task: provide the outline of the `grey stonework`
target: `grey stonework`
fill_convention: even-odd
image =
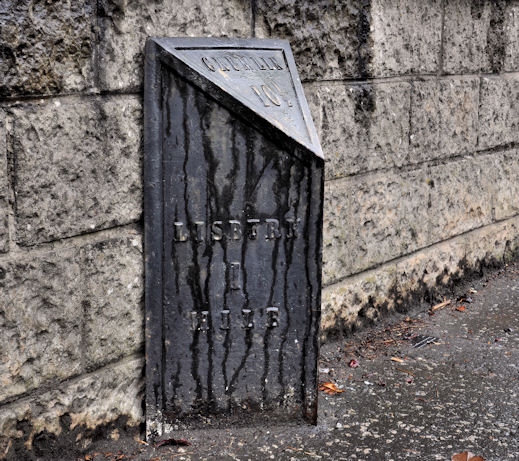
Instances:
[[[83,91],[93,86],[93,52],[94,48],[95,2],[91,0],[76,0],[72,2],[35,2],[27,0],[7,0],[0,4],[0,54],[0,96],[7,96],[37,94],[53,94]]]
[[[0,109],[0,253],[7,251],[8,247],[8,177],[7,154],[7,146],[6,121],[5,112]]]
[[[61,99],[33,104],[25,104],[10,109],[12,120],[11,143],[16,166],[14,182],[16,202],[15,211],[17,224],[16,239],[19,244],[28,245],[53,240],[139,220],[142,213],[142,186],[141,181],[142,159],[142,114],[139,97],[131,96]]]
[[[514,74],[498,77],[486,77],[481,80],[480,112],[479,119],[479,147],[483,149],[519,142],[519,76]]]
[[[519,25],[518,9],[519,3],[515,0],[445,0],[443,70],[447,73],[452,74],[485,72],[486,73],[517,70],[519,55],[518,41],[519,37],[517,33]]]
[[[52,248],[44,248],[28,252],[19,252],[11,258],[1,258],[0,263],[0,349],[2,353],[0,368],[2,383],[0,390],[0,403],[44,385],[73,376],[141,350],[143,343],[143,268],[141,235],[135,229],[116,232],[109,231],[92,239],[87,244],[68,240],[58,243]]]
[[[37,2],[6,0],[0,5],[0,157],[0,458],[15,459],[15,446],[28,447],[44,431],[75,440],[80,429],[113,423],[120,416],[133,426],[142,422],[143,306],[142,193],[142,63],[144,43],[147,36],[195,36],[274,37],[289,39],[326,158],[322,323],[323,338],[333,332],[348,332],[393,311],[412,308],[417,302],[434,302],[437,290],[490,264],[502,264],[519,251],[519,0],[329,0],[307,1],[192,0]]]
[[[100,21],[99,40],[99,59],[100,85],[102,89],[115,90],[142,87],[144,58],[144,43],[147,37],[214,36],[246,37],[250,35],[251,7],[247,0],[163,0],[148,2],[109,0],[101,0],[99,14]]]

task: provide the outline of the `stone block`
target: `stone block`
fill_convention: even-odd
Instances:
[[[93,68],[92,61],[94,41],[94,27],[95,21],[94,2],[87,0],[81,0],[70,2],[35,2],[27,0],[4,0],[0,10],[0,22],[2,26],[0,37],[0,48],[2,52],[0,63],[0,96],[12,96],[20,94],[49,94],[81,91],[93,85]]]
[[[372,75],[377,76],[385,76],[407,74],[435,74],[439,67],[441,39],[442,0],[372,0],[371,4],[373,52],[372,65]]]
[[[517,0],[507,3],[506,26],[507,43],[506,48],[506,52],[504,62],[504,70],[508,72],[515,72],[519,71],[519,2]]]
[[[82,315],[79,299],[81,289],[80,276],[80,266],[77,252],[71,249],[43,252],[36,256],[31,254],[17,257],[10,261],[0,263],[0,401],[26,392],[54,379],[63,379],[81,372],[81,336]]]
[[[473,271],[479,273],[482,267],[492,265],[500,265],[507,261],[512,257],[517,257],[519,250],[519,218],[515,217],[505,221],[487,226],[470,233],[470,238],[465,239],[465,257],[464,264],[467,270]]]
[[[147,37],[174,36],[212,36],[219,37],[226,36],[249,37],[251,32],[251,7],[249,2],[244,0],[198,0],[194,1],[182,0],[159,0],[152,2],[134,2],[114,0],[101,0],[99,9],[101,30],[100,47],[99,53],[101,86],[103,89],[116,90],[139,87],[143,84],[144,48]]]
[[[429,210],[428,205],[431,186],[427,182],[426,174],[421,169],[409,172],[376,174],[342,180],[334,180],[325,184],[324,224],[323,229],[323,284],[330,284],[349,275],[360,272],[380,263],[408,253],[429,244],[428,231]]]
[[[85,312],[85,351],[86,367],[92,368],[142,349],[144,341],[143,269],[142,243],[140,234],[118,239],[113,239],[85,246],[81,250],[81,266],[83,281],[83,290],[81,302]]]
[[[410,153],[411,161],[425,161],[460,153],[475,151],[477,140],[477,131],[479,100],[479,78],[475,77],[448,78],[447,79],[418,81],[413,82],[411,109],[411,120]]]
[[[6,121],[5,112],[0,109],[0,253],[6,252],[8,249],[8,178],[7,155],[6,132]]]
[[[454,74],[470,72],[479,72],[498,73],[504,70],[515,70],[519,59],[518,42],[518,5],[516,1],[498,0],[485,0],[476,2],[471,0],[446,0],[445,7],[443,58],[443,69],[445,73]]]
[[[432,73],[437,71],[439,58],[441,22],[441,2],[437,0],[424,2],[413,0],[410,8],[408,0],[375,0],[368,2],[360,0],[334,1],[324,0],[306,2],[259,0],[257,4],[256,36],[289,39],[302,80],[334,80],[346,78],[363,78],[369,76],[387,76],[411,73]]]
[[[395,289],[397,284],[396,265],[390,263],[380,267],[348,278],[342,282],[325,288],[322,293],[322,302],[321,327],[325,336],[331,332],[348,332],[363,326],[367,323],[376,321],[380,316],[382,312],[388,312],[394,309],[395,301],[390,295]]]
[[[481,86],[479,124],[479,148],[484,149],[519,141],[519,77],[514,75],[503,77],[486,77],[482,79]]]
[[[429,194],[427,206],[428,243],[435,243],[490,223],[492,219],[492,181],[489,171],[490,166],[485,159],[468,158],[432,167],[426,170],[426,181],[429,186]]]
[[[397,303],[401,303],[402,308],[411,308],[413,303],[428,302],[434,305],[436,292],[443,287],[450,285],[452,281],[460,278],[463,274],[463,262],[465,255],[465,237],[457,237],[446,241],[438,243],[399,260],[396,265],[397,290],[395,290],[398,298]]]
[[[347,278],[338,283],[325,288],[322,294],[322,333],[324,338],[336,332],[348,332],[372,323],[389,311],[396,310],[402,312],[412,308],[424,302],[431,305],[435,303],[442,287],[449,287],[461,278],[474,272],[479,272],[483,266],[501,264],[519,253],[519,216],[508,220],[475,229],[465,234],[435,244],[397,260]]]
[[[25,449],[32,450],[31,460],[41,449],[40,442],[52,443],[53,437],[59,437],[70,441],[71,446],[75,446],[83,449],[87,448],[91,441],[88,436],[95,435],[95,431],[86,431],[102,425],[108,426],[119,418],[127,418],[126,426],[135,426],[143,422],[142,406],[144,382],[142,375],[144,360],[140,358],[130,358],[63,384],[54,389],[11,403],[0,408],[0,453],[7,453],[7,459],[26,459]],[[17,453],[17,448],[21,448],[21,452]]]
[[[141,106],[137,97],[119,96],[103,100],[70,99],[23,106],[12,109],[13,120],[12,139],[17,168],[15,185],[16,201],[16,240],[22,245],[30,245],[136,221],[140,218],[142,210],[142,189]]]
[[[492,192],[492,203],[494,211],[494,219],[498,220],[502,220],[519,214],[519,152],[515,149],[506,152],[496,153],[488,157],[485,162],[487,166],[486,173],[490,176]]]
[[[380,173],[358,177],[331,181],[325,184],[325,196],[323,238],[323,283],[327,285],[391,259],[403,256],[424,247],[490,223],[492,219],[492,178],[489,172],[491,167],[485,159],[468,158],[430,167],[409,171]]]
[[[129,355],[141,349],[144,341],[143,274],[142,239],[136,230],[108,231],[101,239],[75,247],[66,248],[62,242],[51,249],[35,251],[0,261],[0,401],[28,391],[54,380],[60,380],[97,367],[121,357]]]
[[[410,84],[405,82],[357,85],[332,84],[319,85],[318,94],[321,111],[321,142],[327,163],[325,171],[328,179],[343,177],[357,173],[385,167],[405,164],[408,150],[409,128]]]

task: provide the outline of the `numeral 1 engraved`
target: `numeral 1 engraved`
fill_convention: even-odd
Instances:
[[[231,326],[230,321],[230,311],[227,309],[221,311],[221,322],[220,329],[223,330],[230,330]]]
[[[230,288],[234,290],[242,289],[241,288],[241,269],[240,271],[241,266],[240,262],[232,262],[230,265]]]

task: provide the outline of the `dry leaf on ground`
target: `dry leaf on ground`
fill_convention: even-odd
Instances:
[[[323,391],[327,394],[329,395],[333,395],[337,393],[341,393],[345,391],[343,390],[338,388],[334,383],[330,382],[327,382],[322,384],[319,388],[319,390]]]
[[[473,453],[469,452],[463,452],[452,456],[451,461],[485,461],[484,457],[479,456],[475,456]]]
[[[402,363],[406,362],[402,359],[397,357],[392,357],[391,360],[397,362]]]

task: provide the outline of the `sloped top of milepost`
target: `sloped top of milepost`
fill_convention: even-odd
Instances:
[[[213,97],[227,105],[232,105],[234,110],[249,119],[255,115],[259,116],[267,129],[273,127],[290,139],[296,142],[318,157],[323,158],[322,151],[297,71],[292,53],[288,42],[284,40],[258,39],[187,38],[150,38],[148,47],[155,45],[157,53],[161,60]]]

